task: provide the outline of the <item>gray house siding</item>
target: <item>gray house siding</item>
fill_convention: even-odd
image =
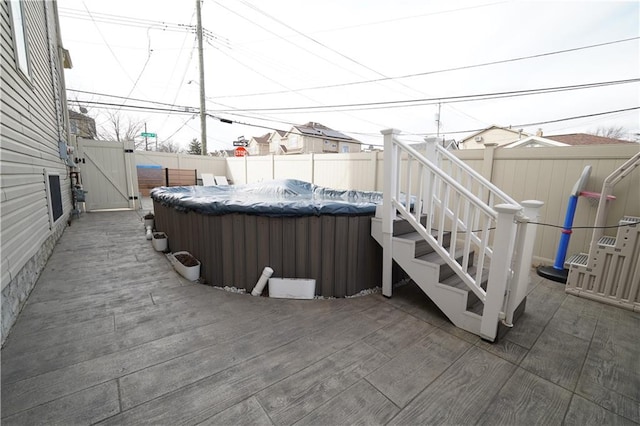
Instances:
[[[2,344],[32,289],[56,242],[63,232],[71,210],[71,197],[69,171],[59,153],[58,140],[68,142],[68,126],[62,56],[56,2],[46,1],[21,1],[27,49],[29,75],[25,75],[18,65],[10,3],[3,0],[0,4],[1,75],[0,136],[0,231],[2,303]],[[50,217],[47,173],[59,174],[62,214],[54,223]]]

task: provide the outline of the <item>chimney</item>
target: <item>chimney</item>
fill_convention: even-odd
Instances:
[[[538,128],[537,133],[536,131],[536,136],[541,137],[543,136],[543,133],[542,128]]]
[[[518,132],[518,138],[519,140],[523,138],[522,137],[523,129],[519,129]]]

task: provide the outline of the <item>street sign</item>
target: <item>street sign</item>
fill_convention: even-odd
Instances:
[[[142,132],[141,135],[141,137],[150,137],[154,138],[157,137],[157,134],[155,133]]]
[[[243,140],[239,140],[237,141],[233,141],[233,146],[242,147],[246,147],[248,144],[248,142]]]

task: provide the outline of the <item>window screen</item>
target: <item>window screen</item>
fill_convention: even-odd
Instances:
[[[10,0],[12,22],[13,26],[15,39],[16,57],[18,65],[25,75],[29,75],[26,32],[25,33],[22,4],[19,0]]]

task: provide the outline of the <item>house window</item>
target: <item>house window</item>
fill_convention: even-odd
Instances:
[[[27,46],[26,28],[23,13],[23,5],[22,1],[16,0],[10,0],[12,24],[14,36],[14,45],[16,53],[16,59],[18,66],[25,75],[29,77],[29,70]]]
[[[48,202],[50,221],[51,227],[63,216],[63,207],[61,190],[60,179],[60,175],[57,173],[46,173],[46,180],[45,184],[46,188]]]
[[[349,147],[348,145],[344,145],[343,147],[342,145],[341,152],[344,153],[349,153]]]

